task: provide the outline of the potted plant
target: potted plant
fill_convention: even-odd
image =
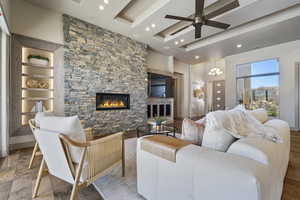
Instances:
[[[161,130],[161,126],[162,124],[165,120],[165,118],[161,117],[155,117],[154,120],[155,120],[156,128],[157,130]]]
[[[28,58],[29,63],[36,65],[44,66],[48,66],[49,64],[49,58],[43,56],[37,55],[30,55],[26,58]]]

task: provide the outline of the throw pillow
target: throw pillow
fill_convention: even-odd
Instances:
[[[86,142],[86,138],[84,132],[84,131],[79,120],[77,116],[65,117],[49,116],[45,116],[40,118],[40,127],[41,129],[60,133],[65,135],[69,137],[73,140],[77,142]],[[70,148],[70,152],[72,159],[75,163],[79,163],[82,153],[83,149],[70,145],[69,148]]]
[[[259,121],[262,123],[264,123],[268,121],[268,114],[266,110],[262,108],[259,109],[251,110],[248,111],[248,112]]]
[[[182,129],[181,139],[185,140],[197,145],[201,145],[202,143],[203,134],[204,130],[204,122],[202,123],[196,122],[192,120],[186,118],[183,120]]]
[[[232,136],[230,132],[223,128],[210,128],[206,127],[204,131],[203,137],[202,146],[207,147],[213,149],[217,151],[226,152],[230,146],[236,139],[236,138]]]

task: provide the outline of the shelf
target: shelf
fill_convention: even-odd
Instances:
[[[21,115],[35,115],[37,113],[35,112],[22,112]]]
[[[42,66],[36,65],[29,63],[22,63],[23,66],[34,67],[34,68],[45,69],[54,69],[54,67],[52,66]]]
[[[33,91],[54,91],[54,89],[50,89],[38,88],[22,88],[22,90]]]
[[[54,79],[54,77],[52,76],[36,75],[31,75],[23,73],[22,72],[22,76],[25,76],[31,78],[35,78],[50,79]]]
[[[33,115],[37,114],[37,112],[22,112],[21,115]]]
[[[36,97],[22,97],[22,100],[33,101],[37,101],[42,100],[40,101],[45,100],[52,100],[55,98],[44,98],[40,97],[42,98]]]

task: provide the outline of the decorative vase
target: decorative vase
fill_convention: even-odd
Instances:
[[[162,129],[162,128],[161,124],[157,124],[156,127],[156,131],[161,131]]]
[[[29,59],[29,63],[30,63],[34,65],[45,66],[45,67],[49,65],[49,61],[43,59],[31,58]]]
[[[38,81],[38,88],[47,89],[49,88],[49,86],[48,82],[44,81]]]
[[[33,79],[28,79],[26,82],[26,86],[29,88],[37,88],[38,86],[38,81]]]

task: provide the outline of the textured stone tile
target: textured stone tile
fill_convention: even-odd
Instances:
[[[12,182],[13,181],[8,181],[6,182],[0,182],[0,199],[3,200],[7,200],[9,196],[11,190]]]
[[[35,200],[54,200],[54,196],[52,186],[49,175],[45,175],[47,176],[43,176],[40,186],[38,196]],[[32,189],[34,189],[36,183],[36,179],[34,179],[32,183]],[[33,190],[32,191],[33,193]]]
[[[64,87],[65,91],[65,115],[78,115],[81,120],[86,120],[85,127],[93,127],[98,134],[113,133],[121,131],[132,130],[146,122],[146,113],[147,83],[145,80],[147,77],[147,68],[146,63],[147,47],[146,45],[126,37],[66,15],[63,16],[65,49],[64,55],[65,71],[65,83]],[[96,92],[119,93],[129,93],[131,101],[129,110],[121,110],[95,111],[96,97]]]
[[[32,178],[33,180],[32,174],[26,174],[28,175],[19,176],[15,177],[15,178],[13,181],[9,198],[9,200],[26,199],[31,199],[32,193]]]

